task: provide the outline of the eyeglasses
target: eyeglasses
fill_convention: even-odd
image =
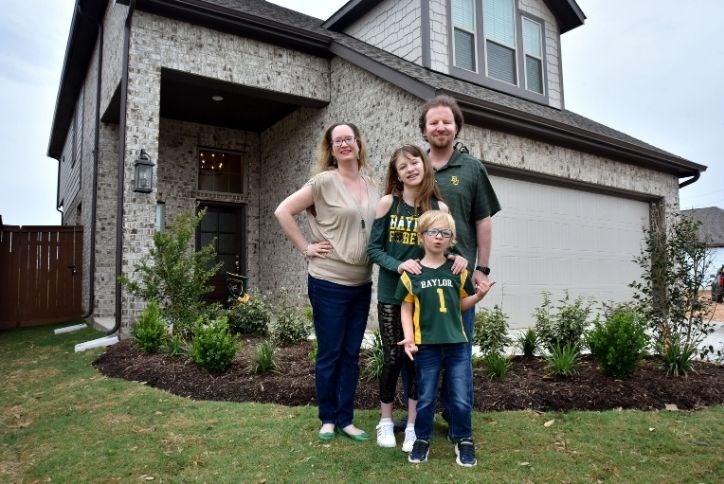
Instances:
[[[351,136],[348,136],[343,138],[332,140],[331,144],[335,147],[341,147],[343,143],[346,143],[350,147],[355,140],[356,142],[356,138]]]
[[[423,233],[431,237],[435,237],[439,235],[443,237],[444,238],[451,238],[453,234],[452,230],[448,229],[442,229],[432,228],[434,229],[429,229],[424,231]]]

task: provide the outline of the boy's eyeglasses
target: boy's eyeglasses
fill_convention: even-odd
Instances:
[[[355,140],[356,142],[356,138],[351,136],[350,136],[342,138],[333,140],[332,140],[331,144],[335,147],[341,147],[343,143],[346,143],[350,147]]]
[[[440,235],[444,238],[451,238],[453,234],[451,229],[440,229],[432,228],[434,229],[429,229],[424,231],[423,233],[431,237],[435,237],[439,235]]]

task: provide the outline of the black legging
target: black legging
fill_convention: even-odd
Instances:
[[[380,402],[385,403],[393,403],[396,392],[397,383],[403,364],[406,366],[408,377],[408,397],[417,400],[418,394],[414,363],[405,353],[403,347],[397,344],[404,336],[401,321],[401,311],[399,305],[387,304],[378,302],[377,306],[378,312],[378,319],[384,357],[383,367],[380,378]]]

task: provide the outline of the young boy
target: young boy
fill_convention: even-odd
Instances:
[[[419,463],[427,460],[433,427],[437,386],[441,370],[446,370],[449,396],[450,427],[449,436],[455,443],[456,461],[460,466],[471,467],[477,464],[472,436],[471,412],[472,376],[471,356],[467,344],[472,335],[466,335],[463,325],[461,313],[479,302],[494,283],[483,283],[474,289],[467,269],[455,276],[451,271],[452,262],[447,259],[445,253],[455,242],[455,222],[449,214],[436,210],[430,210],[421,215],[418,221],[418,239],[426,253],[420,261],[422,273],[418,275],[403,272],[395,295],[402,301],[401,316],[405,339],[397,344],[403,345],[408,356],[414,358],[418,387],[417,418],[415,424],[416,441],[407,459],[412,463]]]

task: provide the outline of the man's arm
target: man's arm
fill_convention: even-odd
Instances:
[[[477,265],[489,267],[489,262],[491,250],[492,236],[492,217],[489,216],[475,222],[477,247]],[[475,270],[473,274],[473,280],[476,285],[482,282],[488,282],[488,276],[479,271]]]

